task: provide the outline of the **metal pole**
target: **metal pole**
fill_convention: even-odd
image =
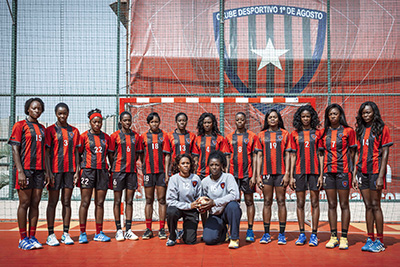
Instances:
[[[219,27],[220,25],[219,40],[219,85],[220,97],[224,97],[224,0],[220,0],[220,18],[219,23],[220,21]],[[224,133],[224,103],[220,103],[222,104],[219,104],[219,111],[220,117],[219,115],[220,123],[220,130],[223,135]]]
[[[12,41],[11,64],[11,85],[10,92],[11,90],[10,105],[9,130],[9,136],[11,136],[12,128],[15,123],[16,103],[16,84],[17,70],[16,66],[17,62],[17,4],[18,0],[13,0],[12,5],[12,15],[13,19],[12,32]],[[14,164],[12,155],[12,151],[10,149],[9,160],[9,198],[13,200],[13,164]]]
[[[122,1],[118,0],[117,9],[117,57],[116,84],[116,112],[115,129],[118,129],[118,124],[119,108],[120,88],[119,89],[120,79],[120,26],[121,22],[120,20],[121,6],[121,2]]]
[[[331,103],[331,92],[332,94],[331,87],[331,41],[330,22],[330,0],[327,0],[327,76],[328,96],[328,105],[332,104]]]

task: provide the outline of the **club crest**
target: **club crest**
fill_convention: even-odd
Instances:
[[[245,144],[248,144],[249,143],[249,139],[247,138],[245,138],[244,141]]]
[[[338,136],[340,138],[344,137],[343,136],[343,133],[339,133]]]
[[[73,132],[69,132],[68,134],[70,138],[73,138],[74,137],[74,133]]]
[[[190,138],[186,138],[186,142],[189,143],[191,142],[191,139]]]
[[[221,188],[224,189],[225,187],[225,183],[224,182],[220,184]]]
[[[283,140],[283,136],[282,135],[278,135],[277,138],[280,142],[281,141]]]
[[[192,181],[193,188],[194,187],[196,187],[198,183],[197,181]]]
[[[214,146],[215,144],[216,146],[217,142],[216,140],[212,140],[211,142]]]
[[[163,142],[164,141],[164,137],[162,136],[160,136],[159,139],[160,142]]]
[[[107,141],[105,139],[101,139],[100,141],[102,145],[106,145]]]
[[[348,181],[342,181],[342,183],[343,187],[347,187],[348,185]]]
[[[315,134],[311,134],[311,138],[314,140],[318,139],[317,138],[317,136]]]

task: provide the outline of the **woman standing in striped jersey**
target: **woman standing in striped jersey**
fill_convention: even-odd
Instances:
[[[54,233],[54,224],[56,207],[59,199],[60,189],[62,189],[61,195],[63,222],[63,234],[61,238],[61,242],[71,246],[74,242],[69,235],[69,230],[71,215],[71,198],[73,189],[79,177],[80,166],[79,165],[79,154],[78,149],[80,146],[79,140],[80,136],[78,129],[68,124],[67,121],[69,113],[69,108],[67,104],[63,103],[58,103],[55,108],[55,113],[57,118],[57,122],[46,129],[46,172],[50,180],[48,187],[48,195],[47,217],[48,231],[49,235],[46,242],[50,246],[58,246],[59,242]]]
[[[120,130],[116,131],[110,136],[112,145],[114,148],[114,153],[112,161],[112,184],[114,192],[114,215],[117,231],[115,237],[117,241],[130,240],[138,240],[138,237],[131,231],[133,209],[132,204],[135,191],[137,188],[137,183],[136,162],[139,158],[139,154],[143,152],[143,144],[140,135],[131,129],[132,121],[132,116],[129,112],[125,111],[120,114],[120,120],[118,126]],[[125,188],[126,216],[126,229],[125,236],[122,230],[120,218],[121,212],[121,203],[122,193]]]
[[[350,186],[352,181],[351,176],[352,169],[356,147],[355,138],[355,132],[347,123],[343,108],[337,104],[331,104],[326,108],[325,113],[324,131],[319,146],[320,153],[319,157],[320,163],[324,168],[323,186],[326,191],[328,202],[328,216],[331,232],[331,239],[326,245],[327,248],[333,248],[339,245],[339,249],[348,249],[348,243],[347,236],[350,220],[349,197]],[[340,245],[337,235],[337,196],[338,194],[342,213],[341,217],[342,231],[340,241]]]
[[[382,189],[385,189],[386,183],[385,178],[389,152],[389,147],[393,145],[387,125],[385,125],[381,117],[380,112],[377,106],[374,102],[369,101],[363,103],[360,107],[356,118],[357,122],[356,127],[358,153],[356,153],[356,158],[357,166],[354,171],[353,182],[353,186],[360,189],[366,209],[366,223],[368,234],[368,238],[366,244],[362,247],[362,251],[379,252],[386,250],[383,244],[383,226],[384,224],[382,211],[380,203]],[[374,238],[374,222],[376,226],[377,239]],[[358,179],[358,184],[357,181],[356,174]]]
[[[102,232],[103,225],[104,209],[104,203],[109,181],[109,176],[107,160],[107,155],[111,163],[112,153],[114,149],[109,136],[101,130],[103,120],[100,109],[94,109],[87,114],[90,121],[90,129],[81,135],[81,146],[79,150],[80,154],[82,154],[81,171],[81,177],[78,185],[81,189],[81,202],[79,212],[80,230],[79,243],[88,243],[86,231],[87,214],[94,188],[95,200],[95,210],[96,234],[93,240],[96,241],[107,242],[111,239]]]
[[[14,124],[10,138],[8,142],[12,147],[12,154],[15,166],[16,175],[15,188],[18,192],[19,202],[17,213],[18,224],[20,235],[19,248],[25,250],[29,250],[37,248],[42,248],[42,244],[35,238],[36,229],[39,213],[38,208],[42,193],[45,183],[45,127],[38,123],[38,119],[44,111],[44,102],[39,98],[30,98],[25,103],[25,112],[27,118]],[[27,223],[27,214],[29,219],[29,232],[27,233],[26,225]],[[46,177],[46,181],[48,184],[48,177]]]
[[[153,205],[155,190],[157,190],[157,194],[159,209],[159,217],[160,229],[158,233],[159,239],[166,239],[167,237],[165,232],[166,206],[166,188],[168,181],[168,166],[170,162],[170,154],[171,150],[169,140],[167,134],[159,128],[161,121],[158,113],[153,112],[148,115],[147,120],[149,127],[149,131],[142,134],[142,138],[144,154],[141,154],[141,161],[143,164],[143,169],[145,193],[146,203],[145,208],[146,230],[142,237],[145,240],[153,237],[152,226]]]
[[[290,153],[289,142],[289,133],[285,130],[283,121],[279,112],[275,109],[270,109],[265,116],[264,128],[258,135],[261,145],[262,150],[258,151],[257,163],[258,169],[257,183],[259,187],[263,192],[264,198],[263,216],[265,232],[259,243],[266,244],[272,241],[270,235],[271,208],[273,200],[273,192],[275,187],[276,198],[278,207],[279,226],[280,230],[278,238],[278,244],[282,245],[286,244],[285,232],[287,212],[285,202],[285,196],[286,188],[289,182]]]
[[[320,138],[321,131],[317,129],[320,123],[317,112],[312,106],[307,105],[299,108],[294,115],[293,124],[296,130],[293,131],[290,136],[291,161],[290,176],[290,184],[291,189],[296,191],[297,205],[297,214],[300,231],[300,235],[296,242],[296,245],[304,245],[306,242],[305,230],[304,229],[305,213],[304,209],[307,189],[309,189],[310,193],[312,212],[312,233],[309,242],[309,246],[317,246],[318,242],[317,233],[320,213],[319,206],[319,190],[321,189],[323,181],[323,166],[318,163],[318,142]]]

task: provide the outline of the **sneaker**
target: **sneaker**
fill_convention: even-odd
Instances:
[[[145,232],[142,237],[143,240],[147,240],[153,237],[153,233],[150,229],[146,228]]]
[[[278,245],[286,245],[286,238],[284,232],[283,234],[279,233],[278,238]]]
[[[140,238],[135,234],[133,233],[131,229],[130,229],[124,233],[126,234],[124,235],[125,239],[130,240],[137,240]]]
[[[25,238],[19,241],[19,243],[18,248],[19,248],[23,250],[31,250],[35,248],[30,242],[29,238],[27,237],[25,237]]]
[[[318,239],[316,234],[311,234],[309,242],[309,246],[315,247],[318,246]]]
[[[230,236],[228,232],[226,234],[225,241],[223,242],[228,242],[230,240]]]
[[[228,247],[232,249],[236,249],[239,248],[239,239],[231,239],[229,244]]]
[[[260,244],[266,244],[271,242],[271,238],[269,233],[265,233],[260,240]]]
[[[336,248],[334,247],[338,246],[339,242],[338,238],[333,236],[331,236],[331,237],[327,244],[326,243],[326,248]]]
[[[176,239],[179,240],[183,237],[184,231],[185,230],[179,230],[181,231],[176,230]]]
[[[369,251],[377,253],[380,252],[385,251],[385,249],[384,244],[379,241],[381,240],[376,239],[371,246],[371,250]]]
[[[348,239],[345,237],[341,237],[340,240],[339,249],[346,250],[348,249]]]
[[[39,249],[43,248],[42,244],[37,240],[35,236],[33,236],[29,238],[30,243],[34,246],[35,249]]]
[[[294,243],[297,245],[304,245],[306,242],[306,235],[303,233],[301,233],[298,238],[296,242]]]
[[[161,228],[158,233],[158,236],[160,240],[167,239],[167,236],[165,232],[165,228]]]
[[[125,240],[123,231],[120,229],[116,232],[116,233],[115,237],[116,241],[123,241]]]
[[[84,232],[80,234],[79,239],[79,243],[82,244],[88,243],[88,241],[87,237],[86,232]]]
[[[46,241],[46,244],[50,246],[59,246],[60,244],[56,237],[57,236],[53,233],[54,234],[49,235]]]
[[[361,249],[363,251],[371,252],[371,246],[373,245],[374,241],[372,241],[372,239],[368,237],[368,238],[365,244]]]
[[[70,236],[69,233],[66,233],[64,232],[61,238],[61,243],[64,243],[66,245],[73,245],[74,243],[74,242]]]
[[[246,242],[253,242],[255,241],[254,234],[253,230],[251,229],[247,229],[246,236]]]
[[[169,239],[168,240],[166,243],[166,246],[174,246],[176,243],[176,241]]]
[[[105,242],[109,242],[111,240],[110,237],[106,236],[103,231],[100,231],[100,233],[95,235],[93,239],[95,241]]]

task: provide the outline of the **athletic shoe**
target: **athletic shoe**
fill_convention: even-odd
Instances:
[[[255,241],[254,234],[253,230],[251,229],[247,229],[246,236],[246,242],[253,242]]]
[[[269,233],[265,233],[260,240],[260,244],[266,244],[270,242],[271,242],[271,238]]]
[[[230,236],[228,232],[226,232],[226,234],[225,241],[223,242],[228,242],[230,240]]]
[[[279,233],[278,238],[278,245],[286,245],[286,238],[284,232],[283,234]]]
[[[50,246],[59,246],[60,244],[56,237],[57,236],[53,233],[54,234],[49,235],[46,241],[46,244]]]
[[[88,243],[88,241],[87,237],[86,232],[84,232],[80,234],[79,239],[79,243],[82,244]]]
[[[146,228],[145,232],[142,237],[143,240],[147,240],[153,237],[153,233],[150,229]]]
[[[318,239],[316,234],[311,234],[309,242],[309,246],[315,247],[318,246]]]
[[[120,229],[116,232],[116,233],[115,237],[116,241],[123,241],[125,240],[123,231]]]
[[[326,245],[326,248],[336,248],[334,247],[338,246],[339,242],[338,238],[333,236],[332,235],[329,241]]]
[[[376,239],[371,246],[371,250],[369,251],[374,252],[376,252],[374,253],[385,251],[385,249],[384,244],[379,241],[381,240]]]
[[[298,238],[296,242],[294,243],[297,245],[304,245],[306,242],[306,235],[303,233],[301,233]]]
[[[229,244],[228,247],[232,249],[236,249],[239,248],[239,239],[231,239]]]
[[[183,237],[184,231],[185,230],[179,230],[181,231],[176,230],[176,239],[179,240]]]
[[[124,233],[126,234],[124,235],[125,239],[130,240],[137,240],[140,238],[135,234],[133,233],[131,229],[130,229]]]
[[[27,237],[25,237],[25,238],[19,241],[19,243],[18,248],[19,248],[23,250],[31,250],[35,248],[30,242],[29,238]]]
[[[109,242],[111,239],[107,236],[105,235],[103,231],[100,231],[100,233],[95,235],[93,239],[95,241],[105,242]]]
[[[174,246],[176,243],[177,242],[170,239],[168,239],[167,243],[166,241],[166,246]]]
[[[165,232],[165,228],[161,228],[158,233],[158,236],[160,240],[167,239],[167,236]]]
[[[373,245],[374,241],[372,241],[372,239],[368,237],[368,238],[365,245],[360,249],[363,251],[371,252],[371,246]]]
[[[61,243],[64,243],[66,245],[73,245],[74,243],[74,242],[70,236],[69,233],[66,233],[64,232],[61,238]]]
[[[37,240],[35,236],[33,236],[29,238],[30,243],[34,246],[35,249],[39,249],[43,248],[42,244]]]
[[[340,240],[339,249],[346,250],[348,249],[348,239],[345,237],[341,237]]]

